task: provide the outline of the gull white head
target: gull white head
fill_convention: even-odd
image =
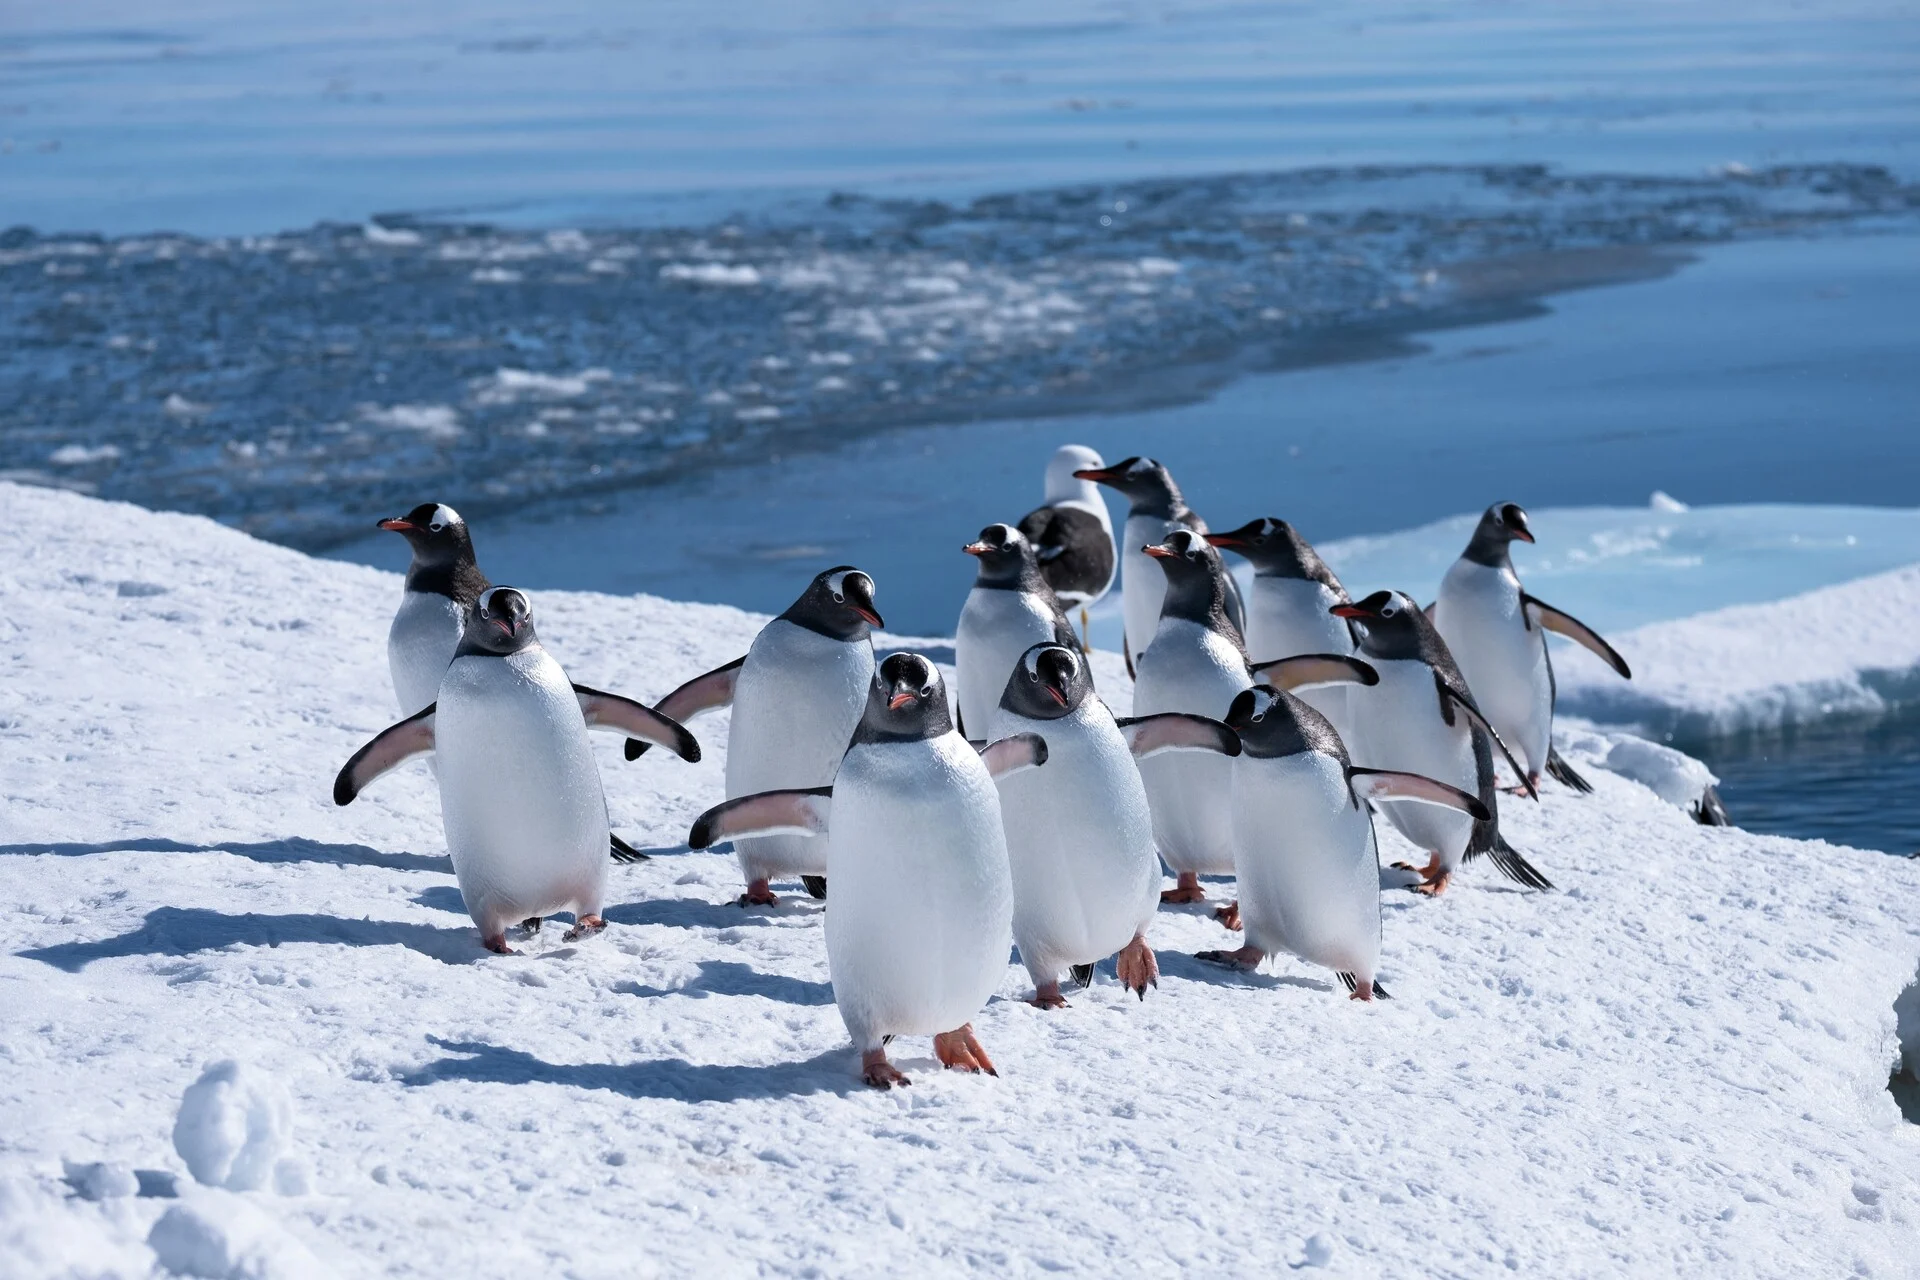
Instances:
[[[1104,503],[1094,482],[1077,477],[1075,471],[1098,469],[1105,465],[1098,452],[1084,445],[1068,444],[1058,448],[1047,465],[1045,480],[1045,502],[1050,505],[1069,503],[1086,506],[1104,513]]]

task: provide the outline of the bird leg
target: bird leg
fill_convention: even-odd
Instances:
[[[768,878],[762,877],[750,881],[746,891],[736,901],[736,905],[743,907],[752,906],[776,906],[779,898],[770,890],[770,882]]]
[[[1349,999],[1370,1002],[1374,1000],[1374,987],[1371,979],[1356,979],[1354,987],[1350,994]]]
[[[907,1086],[912,1082],[890,1062],[883,1047],[866,1050],[862,1056],[862,1072],[864,1083],[883,1090],[889,1090],[896,1085]]]
[[[1409,887],[1415,892],[1431,897],[1436,897],[1444,893],[1450,880],[1451,873],[1443,868],[1439,853],[1432,853],[1427,867],[1419,868],[1405,862],[1397,862],[1392,865],[1397,869],[1411,871],[1422,876],[1422,883]]]
[[[1256,969],[1265,955],[1258,946],[1249,945],[1232,951],[1213,950],[1196,953],[1197,959],[1241,972],[1250,972]]]
[[[575,942],[603,931],[606,926],[605,920],[597,913],[586,913],[578,917],[576,923],[564,936],[563,940],[567,942]]]
[[[1091,655],[1090,641],[1090,617],[1088,607],[1083,604],[1080,609],[1081,637],[1081,645],[1083,654]]]
[[[1237,899],[1226,906],[1216,909],[1214,913],[1214,918],[1230,931],[1242,931],[1242,926],[1239,903]]]
[[[483,935],[482,940],[484,946],[490,952],[503,955],[514,955],[518,953],[508,946],[503,929],[490,935]]]
[[[1069,1003],[1062,994],[1058,979],[1044,984],[1036,984],[1035,995],[1027,1002],[1038,1008],[1049,1010],[1069,1007]]]
[[[949,1069],[958,1069],[970,1072],[984,1072],[997,1077],[997,1071],[968,1023],[954,1030],[936,1034],[933,1041],[936,1056]]]
[[[1149,984],[1157,989],[1158,968],[1156,958],[1142,935],[1136,935],[1116,956],[1117,973],[1124,987],[1134,992],[1143,1001]]]
[[[1197,873],[1182,871],[1177,874],[1177,885],[1175,889],[1162,891],[1160,901],[1164,904],[1184,904],[1204,901],[1206,896],[1204,889],[1200,886]]]

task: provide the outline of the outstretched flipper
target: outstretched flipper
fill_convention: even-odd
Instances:
[[[616,863],[627,864],[648,860],[652,856],[630,845],[615,833],[609,832],[610,859]]]
[[[1467,813],[1479,821],[1488,820],[1492,815],[1479,798],[1452,786],[1418,774],[1351,766],[1348,779],[1357,800],[1376,801],[1408,801],[1446,807]]]
[[[1242,747],[1238,734],[1224,723],[1205,717],[1181,713],[1164,713],[1142,717],[1121,718],[1115,722],[1135,759],[1144,759],[1168,751],[1209,751],[1231,757],[1241,755]]]
[[[1372,686],[1379,684],[1379,673],[1369,663],[1354,657],[1330,654],[1306,654],[1251,665],[1250,669],[1256,683],[1264,683],[1287,693],[1346,683]]]
[[[1522,606],[1529,623],[1538,623],[1543,629],[1569,638],[1592,652],[1624,679],[1632,679],[1630,667],[1617,651],[1593,630],[1571,616],[1522,591]]]
[[[831,785],[812,789],[768,791],[727,801],[708,810],[697,818],[688,834],[689,848],[700,850],[724,841],[753,836],[782,834],[814,836],[826,831],[831,810]]]
[[[625,697],[574,684],[573,688],[588,728],[621,731],[656,744],[665,746],[687,762],[699,762],[702,750],[694,736],[676,720]]]
[[[681,724],[706,711],[729,705],[733,699],[739,675],[745,660],[745,655],[724,666],[696,677],[671,692],[656,705],[655,710],[661,715]],[[630,738],[625,745],[625,756],[631,762],[649,749],[651,742]]]
[[[336,805],[348,805],[374,780],[409,760],[433,750],[435,745],[434,729],[437,706],[437,702],[386,729],[359,749],[341,769],[335,780],[333,795]]]
[[[1556,780],[1582,794],[1590,794],[1593,790],[1592,785],[1570,766],[1554,747],[1550,746],[1546,769],[1547,773]]]
[[[1028,732],[1009,736],[977,749],[989,773],[996,780],[1025,769],[1044,765],[1048,757],[1048,748],[1040,734]]]
[[[1436,671],[1436,683],[1444,717],[1449,725],[1454,722],[1452,707],[1457,706],[1466,712],[1477,725],[1501,751],[1529,797],[1538,800],[1537,790],[1527,770],[1521,766],[1505,742],[1463,688],[1455,689],[1443,675]]]

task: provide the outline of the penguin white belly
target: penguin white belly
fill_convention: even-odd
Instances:
[[[1520,583],[1513,572],[1461,559],[1445,575],[1436,603],[1434,623],[1452,654],[1477,704],[1511,750],[1536,774],[1545,771],[1551,741],[1552,689],[1544,631],[1528,627],[1522,611]]]
[[[854,1042],[862,1051],[879,1047],[882,1036],[931,1034],[956,1029],[976,1015],[1004,979],[1011,939],[1012,891],[996,787],[976,753],[957,732],[909,743],[862,744],[849,751],[839,771],[831,811],[830,904],[824,932],[835,999]]]
[[[971,590],[959,620],[956,635],[957,700],[967,736],[977,739],[986,736],[1008,679],[1024,652],[1034,644],[1054,641],[1054,618],[1040,597],[1024,591],[975,587]]]
[[[1137,763],[1149,801],[1155,837],[1161,855],[1176,872],[1228,874],[1234,870],[1230,808],[1231,759],[1212,752],[1169,752]],[[1177,618],[1163,619],[1147,652],[1136,659],[1135,716],[1179,712],[1224,719],[1235,695],[1251,685],[1241,655],[1224,638],[1196,623]]]
[[[776,618],[755,639],[736,683],[729,728],[724,794],[730,799],[769,790],[810,788],[832,784],[861,715],[874,671],[871,644],[838,640]],[[736,840],[735,848],[747,880],[826,873],[828,838],[773,834]]]
[[[1248,625],[1246,639],[1248,655],[1255,664],[1305,654],[1351,655],[1354,651],[1352,635],[1345,622],[1328,612],[1341,601],[1332,589],[1317,581],[1256,575],[1247,605]],[[1303,691],[1296,695],[1327,717],[1345,742],[1351,732],[1348,716],[1348,689],[1344,684]]]
[[[1356,742],[1349,748],[1358,765],[1420,774],[1478,795],[1478,780],[1468,714],[1456,707],[1452,726],[1443,721],[1434,670],[1419,660],[1370,660],[1380,675],[1379,685],[1350,691]],[[1463,812],[1430,804],[1383,802],[1377,808],[1417,847],[1440,855],[1443,866],[1450,871],[1459,865],[1472,832],[1473,818]]]
[[[1057,980],[1068,965],[1093,963],[1116,953],[1146,928],[1157,910],[1160,884],[1149,805],[1132,756],[1106,708],[1090,695],[1075,712],[1055,720],[1036,720],[998,709],[989,735],[997,739],[1026,731],[1039,734],[1049,746],[1046,766],[1009,774],[998,783],[1013,889],[1013,937],[1037,986]]]
[[[467,656],[449,666],[439,692],[435,737],[444,826],[450,855],[468,911],[486,937],[529,917],[564,911],[598,914],[604,901],[609,823],[600,778],[579,704],[562,669],[544,650],[535,648],[507,657]]]
[[[1162,542],[1173,523],[1158,517],[1130,515],[1124,526],[1120,562],[1123,619],[1126,642],[1136,665],[1151,642],[1157,628],[1166,588],[1165,574],[1156,560],[1140,550],[1144,546]]]
[[[1238,899],[1246,940],[1270,955],[1285,951],[1312,963],[1370,980],[1376,975],[1381,931],[1379,872],[1373,829],[1367,810],[1354,801],[1339,760],[1316,751],[1271,759],[1242,756],[1234,761],[1233,808]]]
[[[411,716],[437,700],[442,680],[457,650],[463,625],[463,610],[451,597],[430,592],[406,591],[389,630],[388,645],[390,671],[401,718]]]

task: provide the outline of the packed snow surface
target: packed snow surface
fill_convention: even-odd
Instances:
[[[789,885],[777,910],[742,911],[734,858],[685,851],[688,822],[721,795],[724,716],[695,722],[707,754],[698,766],[599,744],[616,829],[655,858],[614,872],[608,931],[574,946],[549,927],[514,957],[487,956],[459,905],[428,769],[412,764],[342,810],[328,796],[333,772],[391,713],[383,642],[399,578],[258,543],[204,520],[0,484],[0,1009],[0,1275],[438,1275],[521,1271],[572,1275],[1034,1272],[1271,1274],[1301,1264],[1349,1275],[1618,1274],[1913,1275],[1920,1218],[1920,1131],[1903,1122],[1885,1085],[1898,1053],[1894,1007],[1920,952],[1920,863],[1832,846],[1694,826],[1677,807],[1606,769],[1604,735],[1570,732],[1562,745],[1597,790],[1503,807],[1510,837],[1560,888],[1523,894],[1476,866],[1439,902],[1387,894],[1383,977],[1395,1000],[1352,1004],[1326,973],[1287,961],[1238,977],[1186,958],[1228,938],[1202,909],[1162,909],[1152,929],[1163,977],[1142,1003],[1105,972],[1063,1012],[1035,1011],[1016,965],[974,1023],[1000,1078],[941,1073],[923,1040],[893,1046],[914,1086],[886,1094],[863,1088],[831,996],[818,905]],[[578,681],[650,699],[743,651],[761,619],[727,608],[555,592],[525,582],[543,639]],[[172,1147],[183,1096],[210,1064],[232,1058],[287,1090],[305,1192],[200,1187]],[[64,1162],[128,1166],[146,1194],[89,1200],[63,1179]],[[1101,654],[1100,688],[1125,712],[1125,677]],[[1646,649],[1643,678],[1660,681],[1665,650]]]

